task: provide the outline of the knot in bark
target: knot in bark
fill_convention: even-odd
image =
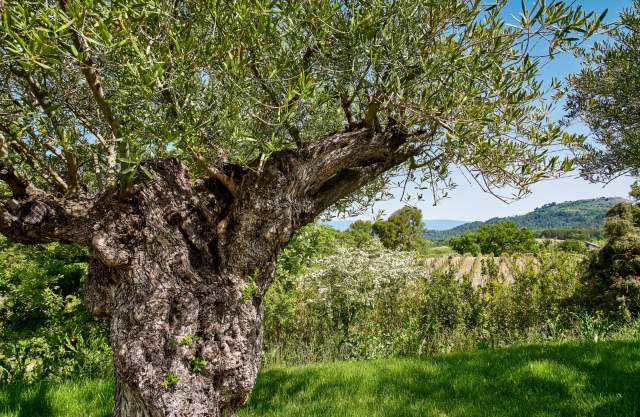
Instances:
[[[128,252],[119,248],[119,245],[104,232],[100,232],[93,236],[91,242],[91,246],[95,256],[99,260],[107,267],[114,268],[122,267],[128,265],[130,260],[130,256]]]

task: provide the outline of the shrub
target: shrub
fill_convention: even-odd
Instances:
[[[470,253],[474,255],[483,254],[498,256],[503,254],[524,253],[534,252],[537,248],[537,244],[528,228],[518,228],[512,221],[505,221],[495,224],[482,224],[477,232],[469,232],[459,237],[450,240],[449,245],[460,254]]]
[[[581,302],[592,311],[615,312],[624,315],[630,314],[636,317],[640,311],[640,206],[636,203],[625,202],[614,206],[607,214],[605,224],[605,233],[608,240],[604,247],[592,255],[588,262],[585,278],[584,290],[581,294]]]
[[[557,245],[558,250],[575,253],[584,254],[588,253],[588,249],[586,244],[584,241],[575,239],[569,239],[559,242]]]
[[[333,250],[308,263],[295,278],[278,274],[274,285],[277,289],[284,278],[291,285],[286,309],[275,309],[273,303],[281,299],[268,294],[266,300],[267,314],[278,313],[278,318],[267,316],[265,331],[265,363],[293,364],[341,359],[358,359],[397,356],[429,355],[488,346],[497,346],[526,341],[566,337],[580,337],[574,317],[580,309],[572,303],[575,292],[580,285],[581,257],[575,254],[551,250],[533,256],[496,259],[484,258],[478,263],[485,286],[473,287],[470,275],[461,275],[456,259],[443,257],[442,261],[424,258],[415,253],[390,251],[375,239],[362,248],[337,238]],[[287,323],[286,331],[278,330],[278,323]]]
[[[107,323],[92,318],[81,304],[81,288],[87,274],[86,250],[80,247],[55,244],[28,247],[13,243],[0,237],[0,379],[7,381],[20,380],[30,382],[45,378],[58,380],[70,376],[92,376],[110,374],[111,353],[107,343]]]

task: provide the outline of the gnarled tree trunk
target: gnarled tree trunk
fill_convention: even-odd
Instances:
[[[262,198],[249,199],[231,212],[228,205],[232,198],[214,183],[192,184],[179,162],[169,160],[149,165],[155,175],[129,199],[130,203],[106,216],[92,242],[92,260],[85,298],[92,313],[110,317],[110,339],[118,384],[115,416],[223,416],[246,400],[257,376],[261,349],[262,298],[272,278],[276,252],[293,232],[289,207],[262,205]]]
[[[407,142],[407,136],[392,129],[382,133],[361,129],[351,132],[339,133],[299,149],[274,155],[265,165],[247,169],[230,165],[219,168],[225,179],[192,180],[180,161],[173,159],[149,161],[146,166],[153,176],[140,176],[132,190],[124,196],[115,188],[92,197],[69,199],[47,194],[26,183],[19,183],[20,195],[5,204],[0,223],[0,231],[19,241],[31,243],[53,240],[86,243],[91,249],[90,271],[85,290],[85,303],[93,314],[109,318],[117,384],[114,416],[119,417],[165,416],[212,417],[231,415],[236,407],[245,402],[255,382],[259,367],[262,339],[263,297],[272,281],[277,255],[298,228],[314,219],[317,214],[383,172],[415,154]]]

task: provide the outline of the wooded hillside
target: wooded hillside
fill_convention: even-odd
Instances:
[[[529,213],[523,215],[507,217],[496,217],[483,222],[472,222],[444,231],[427,230],[426,238],[436,241],[445,241],[453,237],[459,236],[467,232],[478,230],[482,224],[495,224],[507,220],[512,221],[521,227],[526,227],[535,232],[541,232],[552,229],[580,229],[593,231],[602,227],[606,212],[613,206],[624,199],[615,197],[612,198],[603,197],[595,199],[589,199],[546,204]]]

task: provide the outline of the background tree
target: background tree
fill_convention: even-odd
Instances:
[[[611,179],[623,175],[640,176],[640,1],[635,0],[633,7],[623,12],[620,17],[620,23],[612,28],[608,40],[597,43],[586,58],[582,72],[569,78],[571,90],[567,104],[571,116],[584,120],[592,130],[595,141],[591,143],[587,142],[582,148],[581,162],[583,175],[595,181]],[[606,245],[590,259],[586,273],[585,302],[595,310],[622,311],[637,315],[640,310],[640,288],[638,262],[640,251],[639,231],[640,216],[637,204],[622,203],[613,207],[607,214],[605,226]],[[637,183],[632,186],[630,195],[634,200],[640,196],[639,188]]]
[[[586,54],[582,71],[569,78],[570,92],[567,103],[571,117],[583,120],[589,127],[593,135],[594,141],[587,142],[580,148],[582,173],[586,177],[592,180],[608,180],[618,176],[630,174],[636,176],[640,176],[640,0],[634,0],[634,6],[621,14],[619,23],[611,28],[609,39],[596,43],[591,52]]]
[[[348,228],[345,232],[345,234],[354,245],[358,247],[363,246],[371,242],[373,237],[372,228],[373,225],[371,221],[361,220],[357,220],[350,224]]]
[[[475,255],[482,254],[487,254],[497,256],[505,254],[534,252],[537,246],[536,242],[528,228],[518,228],[516,224],[510,221],[505,221],[495,224],[483,224],[477,232],[470,232],[460,237],[451,239],[449,245],[456,251],[461,254],[470,253]]]
[[[549,120],[545,90],[536,77],[540,66],[553,55],[575,47],[598,28],[600,19],[557,1],[536,3],[509,26],[500,16],[506,0],[488,6],[477,0],[322,1],[66,0],[6,0],[0,3],[0,180],[4,183],[0,233],[26,244],[58,241],[89,246],[90,264],[84,296],[89,312],[109,319],[116,377],[115,416],[163,415],[226,416],[247,398],[259,370],[264,294],[271,283],[277,255],[296,230],[330,208],[342,210],[367,204],[397,175],[432,188],[437,198],[453,164],[461,167],[488,191],[510,186],[514,196],[525,194],[531,183],[554,174],[562,164],[546,152],[549,145],[576,140]],[[529,47],[549,41],[546,56],[530,54]],[[207,363],[198,373],[190,365],[196,357]]]
[[[372,233],[379,237],[385,247],[391,249],[398,249],[409,250],[421,245],[424,240],[425,227],[422,221],[422,213],[420,209],[409,206],[405,206],[390,215],[387,220],[377,220],[372,226]]]
[[[640,311],[640,208],[637,203],[620,203],[608,212],[605,227],[605,233],[608,240],[604,247],[594,254],[587,264],[584,289],[582,293],[584,305],[589,306],[592,310],[625,314],[629,313],[636,317]]]

